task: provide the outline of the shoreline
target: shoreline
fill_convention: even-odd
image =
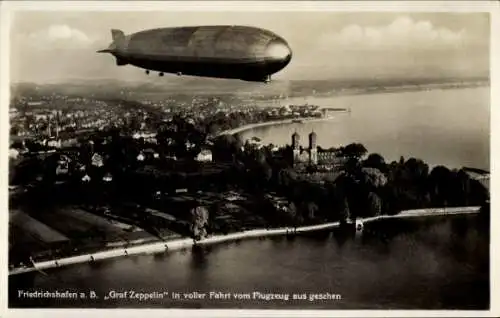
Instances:
[[[429,84],[392,86],[372,88],[361,88],[357,89],[355,88],[349,89],[349,88],[330,94],[326,93],[313,96],[293,96],[290,98],[305,98],[309,97],[326,98],[344,97],[349,96],[365,95],[384,94],[399,93],[427,91],[442,90],[465,89],[486,87],[490,87],[491,83],[488,81],[482,81],[478,82],[467,82],[456,85],[453,83]]]
[[[191,238],[174,239],[169,241],[155,242],[147,243],[127,248],[118,248],[103,250],[95,253],[72,256],[46,261],[38,262],[34,262],[32,267],[15,268],[9,271],[9,276],[18,275],[37,271],[43,273],[43,269],[57,268],[74,264],[91,263],[95,261],[134,255],[164,253],[171,251],[175,251],[196,246],[210,245],[219,243],[235,241],[242,239],[259,238],[283,235],[296,235],[301,233],[321,231],[340,227],[340,221],[297,227],[286,227],[270,229],[256,229],[232,233],[225,235],[215,235],[196,241]],[[431,216],[443,216],[465,214],[478,214],[482,208],[477,206],[469,207],[441,208],[434,208],[403,211],[395,215],[382,215],[373,217],[357,219],[353,224],[355,232],[362,232],[365,223],[377,220],[388,219],[395,219]]]
[[[240,133],[245,131],[250,130],[261,127],[277,125],[288,124],[294,124],[294,121],[299,120],[302,122],[298,124],[309,122],[315,122],[326,121],[331,120],[337,118],[334,116],[329,116],[327,117],[323,117],[319,118],[313,117],[301,118],[287,119],[264,122],[249,124],[244,125],[233,129],[225,130],[221,132],[216,134],[215,137],[219,137],[225,135],[232,135]],[[339,111],[339,113],[345,113],[348,111]]]
[[[476,88],[490,86],[490,82],[473,82],[471,83],[463,83],[458,85],[450,83],[419,85],[407,85],[385,88],[387,89],[369,90],[355,90],[339,92],[339,93],[331,95],[325,95],[311,96],[318,98],[337,98],[350,96],[384,94],[427,91],[442,90]],[[247,124],[220,132],[214,135],[214,137],[219,137],[223,135],[232,135],[257,128],[268,126],[288,124],[293,124],[296,119],[305,122],[325,121],[334,119],[336,116],[327,116],[329,117],[313,118],[309,117],[305,118],[300,118],[277,120],[272,121]],[[298,96],[292,98],[304,98],[304,96]],[[348,111],[338,111],[338,113],[345,113]]]

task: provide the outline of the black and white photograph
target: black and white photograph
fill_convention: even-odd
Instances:
[[[287,3],[227,5],[164,3],[158,1],[148,9],[133,1],[90,2],[72,7],[62,2],[29,6],[15,0],[2,5],[2,45],[3,93],[8,151],[8,210],[5,227],[6,296],[8,309],[80,309],[321,310],[449,310],[490,312],[493,305],[490,247],[490,168],[493,158],[490,147],[492,11],[484,2],[473,10],[381,10],[335,9],[335,2],[293,7]]]

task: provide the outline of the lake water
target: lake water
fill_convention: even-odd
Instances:
[[[334,236],[318,238],[296,238],[292,240],[281,238],[251,240],[211,246],[201,249],[173,252],[168,255],[148,255],[109,260],[94,264],[82,264],[47,271],[48,276],[37,274],[22,283],[10,281],[11,306],[48,307],[127,307],[238,308],[257,308],[360,309],[451,309],[487,309],[489,302],[489,251],[487,227],[476,223],[478,217],[454,217],[443,220],[431,220],[430,225],[420,224],[412,231],[399,222],[389,224],[392,230],[400,228],[405,230],[392,234],[390,238],[373,237],[364,239]],[[339,294],[342,299],[281,301],[207,299],[210,291],[228,293],[278,293],[317,294],[322,293]],[[77,300],[20,300],[15,297],[18,290],[26,290],[31,286],[35,290],[59,290],[95,291],[100,299],[83,301]],[[169,292],[188,293],[192,292],[207,293],[206,299],[176,300],[168,298],[145,301],[126,299],[103,299],[112,290],[117,291]],[[390,232],[379,230],[378,235]]]
[[[431,165],[442,165],[459,168],[463,166],[469,166],[489,170],[490,146],[490,87],[474,88],[436,90],[347,96],[323,98],[290,99],[289,104],[301,104],[306,103],[327,107],[351,108],[351,113],[338,113],[333,120],[326,121],[261,127],[240,133],[244,139],[256,136],[262,139],[264,143],[272,143],[280,145],[290,144],[292,132],[297,131],[301,137],[301,144],[306,147],[309,133],[314,130],[317,135],[317,143],[324,148],[358,142],[363,143],[370,153],[376,152],[382,155],[387,161],[398,160],[400,156],[421,158]]]
[[[444,218],[408,228],[401,221],[389,224],[375,230],[376,235],[371,238],[332,237],[287,239],[283,238],[250,240],[212,246],[201,249],[173,252],[167,255],[148,255],[114,259],[92,264],[82,264],[47,271],[48,277],[39,273],[9,278],[10,307],[143,307],[225,308],[390,309],[487,309],[489,305],[489,227],[479,222],[476,216]],[[341,115],[331,122],[306,123],[301,125],[260,128],[244,134],[261,136],[265,141],[283,144],[289,141],[291,130],[295,129],[305,137],[313,129],[318,133],[318,144],[326,147],[356,141],[364,143],[370,152],[378,152],[390,160],[402,155],[422,158],[431,163],[452,166],[470,166],[489,169],[489,107],[488,88],[467,89],[356,96],[325,100],[308,99],[308,103],[334,107],[351,107],[351,115]],[[321,293],[340,294],[341,300],[259,300],[207,299],[173,299],[169,297],[144,301],[128,299],[103,299],[112,290],[119,291],[186,293],[239,292],[317,294]],[[18,299],[18,291],[27,289],[42,291],[95,291],[99,298],[91,300]],[[390,237],[383,237],[396,230]]]

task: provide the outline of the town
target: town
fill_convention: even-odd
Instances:
[[[61,93],[55,89],[32,88],[13,95],[10,108],[11,140],[9,155],[10,216],[9,264],[11,268],[28,266],[33,262],[92,252],[115,247],[130,246],[191,236],[196,240],[215,234],[226,234],[251,229],[314,224],[384,214],[394,214],[404,209],[438,206],[484,205],[489,197],[487,189],[463,170],[453,171],[441,166],[431,170],[422,160],[412,158],[387,164],[381,154],[369,154],[362,144],[318,146],[316,132],[310,131],[303,145],[299,133],[291,133],[289,145],[267,144],[255,137],[242,141],[241,135],[224,132],[246,125],[289,119],[302,120],[327,117],[327,112],[314,105],[280,105],[261,107],[235,95],[169,96],[163,100],[142,98],[134,99],[125,94],[96,97],[93,93],[74,95]],[[428,180],[428,185],[419,188],[411,185],[419,180]]]

